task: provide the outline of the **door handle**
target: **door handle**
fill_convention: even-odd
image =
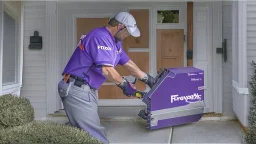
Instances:
[[[221,48],[217,48],[216,51],[218,54],[223,54],[223,58],[225,63],[227,60],[227,41],[225,38],[222,43],[222,47]]]

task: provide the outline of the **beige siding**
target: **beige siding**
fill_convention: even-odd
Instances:
[[[232,101],[233,103],[232,96],[232,55],[232,2],[230,1],[227,2],[223,2],[223,39],[227,39],[227,62],[223,62],[223,111],[224,115],[229,116],[234,116],[234,114],[232,108]]]
[[[24,55],[24,59],[23,82],[23,86],[21,90],[21,95],[28,98],[31,102],[35,110],[36,117],[45,117],[47,108],[46,99],[46,95],[47,91],[46,86],[46,58],[45,35],[45,31],[46,27],[45,16],[46,13],[45,8],[45,2],[39,1],[34,2],[24,2]],[[30,38],[30,36],[33,36],[35,30],[39,31],[39,35],[43,37],[43,48],[40,50],[32,50],[28,49]]]

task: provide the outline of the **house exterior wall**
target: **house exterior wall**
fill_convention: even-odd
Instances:
[[[247,104],[248,108],[249,111],[250,101],[251,94],[250,90],[250,86],[249,82],[251,81],[251,78],[253,74],[253,69],[251,65],[252,61],[256,62],[256,2],[254,1],[247,1],[247,61],[248,65],[247,66],[247,79],[248,81],[247,86],[249,90],[248,100]]]
[[[250,61],[251,57],[254,57],[253,48],[254,42],[252,38],[253,34],[253,30],[255,27],[253,23],[254,19],[252,18],[253,14],[256,9],[253,7],[253,3],[245,1],[233,1],[232,4],[232,88],[233,110],[242,125],[247,126],[248,124],[248,118],[247,120],[248,110],[249,95],[248,83],[250,80]]]
[[[251,79],[253,70],[250,64],[251,64],[252,61],[256,61],[256,2],[252,1],[248,1],[247,4],[247,50],[248,72],[248,82]]]
[[[233,107],[232,98],[232,83],[231,85],[232,77],[232,1],[224,1],[223,4],[222,9],[223,7],[223,39],[227,39],[227,61],[225,62],[223,62],[223,96],[223,111],[224,115],[229,116],[234,116],[234,113],[232,107]]]
[[[23,86],[21,90],[21,96],[27,97],[31,102],[35,110],[35,114],[37,118],[41,117],[45,117],[47,113],[47,60],[46,33],[46,24],[47,26],[46,17],[46,2],[40,1],[33,2],[29,2],[25,1],[24,4],[24,37],[24,63],[23,82]],[[232,107],[231,78],[232,74],[231,63],[232,58],[231,57],[231,35],[232,27],[230,27],[231,23],[231,3],[227,2],[224,2],[223,9],[223,36],[228,39],[228,61],[223,64],[223,72],[224,84],[223,93],[224,97],[223,102],[223,111],[224,115],[233,116]],[[33,35],[35,29],[39,31],[39,35],[43,37],[43,48],[40,50],[28,50],[29,41],[29,37]]]
[[[41,1],[29,2],[25,1],[24,4],[24,60],[23,67],[24,65],[23,74],[23,85],[21,89],[21,95],[29,99],[35,110],[35,117],[45,117],[46,115],[47,106],[46,100],[47,96],[46,81],[47,80],[46,73],[46,49],[45,35],[46,23],[45,19],[46,11],[46,7],[45,2]],[[31,35],[32,37],[36,29],[42,37],[43,41],[43,48],[40,50],[32,50],[28,49],[30,38]]]

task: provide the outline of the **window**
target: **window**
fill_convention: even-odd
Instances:
[[[4,22],[3,29],[4,29],[3,34],[3,74],[2,81],[3,85],[7,85],[16,83],[17,81],[17,73],[18,69],[17,64],[18,57],[17,50],[17,43],[16,24],[16,20],[10,14],[5,11],[4,12],[3,17]]]
[[[179,23],[179,10],[158,10],[157,13],[157,21],[158,25],[160,23]]]

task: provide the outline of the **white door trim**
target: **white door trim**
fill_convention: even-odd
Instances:
[[[236,76],[234,71],[233,71],[232,76],[232,83],[233,91],[232,89],[233,106],[233,110],[236,115],[241,123],[245,126],[249,125],[248,124],[248,119],[247,119],[250,102],[248,100],[249,90],[247,85],[248,79],[248,75],[247,70],[248,66],[247,57],[247,1],[233,1],[232,4],[232,61],[234,62],[239,61],[236,63],[232,63],[233,70],[236,70],[237,70],[237,78]]]
[[[46,36],[45,41],[46,47],[45,45],[46,51],[46,67],[47,69],[46,74],[47,92],[47,114],[51,114],[58,110],[59,110],[60,103],[59,105],[59,99],[57,89],[57,84],[60,79],[58,79],[59,74],[57,70],[59,66],[57,62],[58,62],[58,57],[57,59],[58,54],[57,41],[58,37],[57,36],[57,19],[58,19],[56,14],[57,6],[57,2],[55,1],[46,1]]]
[[[46,28],[48,29],[46,36],[48,37],[49,46],[47,47],[51,48],[47,51],[47,58],[47,68],[52,68],[52,71],[47,71],[47,79],[51,82],[47,82],[47,113],[53,113],[61,108],[60,100],[57,93],[57,86],[56,82],[58,82],[60,77],[59,74],[60,69],[59,67],[63,62],[64,58],[57,54],[57,50],[62,54],[67,57],[67,52],[60,52],[62,50],[66,51],[65,47],[60,48],[58,35],[61,33],[57,30],[60,17],[57,17],[56,12],[57,8],[59,8],[56,2],[47,2],[46,8],[47,8],[46,18],[51,20],[47,24]],[[119,5],[118,9],[122,7],[127,9],[127,7],[130,9],[149,9],[150,14],[150,37],[149,35],[150,41],[149,48],[148,52],[150,52],[149,61],[149,73],[154,76],[157,74],[156,67],[156,55],[152,52],[155,52],[156,42],[156,25],[152,24],[157,20],[153,17],[152,18],[153,13],[153,9],[158,5],[153,5],[147,4],[144,6],[136,6],[131,4],[132,6]],[[137,105],[144,105],[141,100],[136,99],[132,100],[125,100],[121,103],[120,100],[99,100],[99,106],[104,106],[108,105],[115,106],[113,105],[122,106],[127,105],[132,106]],[[65,30],[70,32],[73,31],[72,36],[74,36],[72,39],[73,43],[67,46],[73,45],[71,46],[77,45],[74,42],[76,35],[74,35],[74,27],[66,27]],[[65,11],[67,15],[70,15],[70,9],[75,7],[72,4],[71,8],[64,4],[64,8],[68,7],[67,11]],[[55,27],[57,31],[49,31],[48,27]],[[164,6],[181,6],[176,3],[172,4]],[[53,37],[56,41],[49,38],[51,35],[57,37]],[[68,40],[71,36],[64,35]],[[144,48],[141,48],[137,51],[144,51]],[[69,19],[64,22],[70,23]],[[85,13],[87,12],[88,8],[85,8]],[[93,12],[97,10],[90,8]],[[73,17],[80,16],[75,14]],[[215,93],[218,97],[223,95],[218,95]],[[186,23],[185,24],[185,32],[186,30]],[[50,6],[50,4],[51,3],[54,5]],[[82,8],[80,6],[78,10]],[[58,47],[56,45],[58,41]],[[215,50],[213,54],[215,56]],[[216,104],[216,98],[214,102]],[[216,89],[214,90],[216,93]],[[186,45],[183,46],[187,47]],[[186,16],[186,10],[185,13]],[[185,20],[186,21],[186,17]],[[74,23],[74,19],[73,20]]]
[[[214,105],[214,112],[218,113],[222,113],[223,111],[223,86],[222,69],[223,55],[221,54],[217,54],[216,52],[216,48],[221,48],[223,39],[222,36],[222,1],[214,1],[212,10],[213,10],[213,47],[213,71],[214,69],[213,78],[213,88],[214,95],[213,93]]]
[[[152,17],[153,17],[151,22],[153,27],[152,28],[153,34],[152,32],[152,37],[151,41],[153,42],[152,53],[151,52],[152,57],[151,61],[152,61],[151,65],[153,66],[152,71],[152,73],[155,77],[157,74],[157,55],[154,53],[157,53],[157,39],[156,30],[159,29],[184,29],[184,35],[186,36],[184,42],[184,66],[187,66],[187,59],[186,55],[187,49],[187,11],[187,2],[181,2],[181,3],[173,5],[157,6],[153,8],[152,13]],[[180,19],[179,24],[157,24],[157,10],[179,10],[180,12]]]
[[[238,79],[239,87],[243,87],[247,88],[247,81],[248,83],[247,74],[247,37],[247,1],[238,1],[238,38],[238,58],[240,58],[238,61],[238,73],[239,78]]]

